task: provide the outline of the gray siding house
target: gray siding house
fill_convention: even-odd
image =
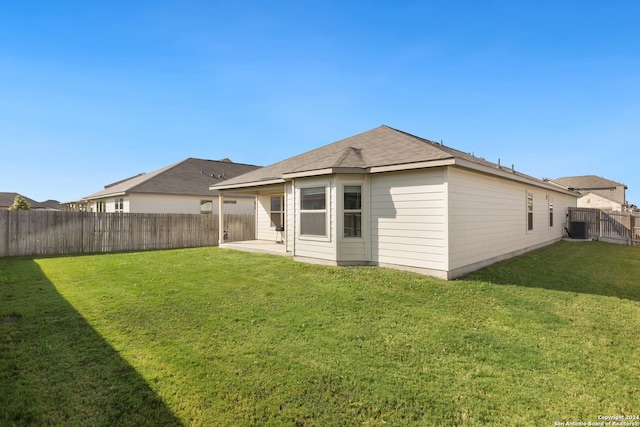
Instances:
[[[227,159],[218,161],[193,158],[188,158],[184,160],[149,173],[140,174],[106,186],[100,191],[83,198],[87,205],[87,210],[97,212],[154,213],[184,213],[193,214],[218,212],[218,193],[209,189],[212,184],[219,183],[259,168],[259,166],[235,163]],[[255,212],[254,198],[241,194],[227,199],[226,212],[232,214],[251,214]]]

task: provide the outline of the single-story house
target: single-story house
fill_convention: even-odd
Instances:
[[[562,237],[568,208],[576,206],[577,194],[516,171],[432,141],[386,126],[380,127],[330,144],[214,185],[210,189],[219,191],[223,201],[227,192],[253,195],[257,200],[256,238],[276,242],[280,232],[287,252],[297,260],[334,265],[376,265],[410,270],[447,279],[451,279],[495,262],[559,241]],[[227,206],[219,203],[221,214]]]
[[[573,176],[554,179],[544,179],[548,182],[569,190],[577,191],[580,195],[577,202],[577,207],[591,208],[616,211],[622,211],[629,206],[626,199],[626,190],[629,188],[624,184],[593,175],[587,175],[585,176]]]
[[[184,160],[149,173],[145,173],[105,186],[104,190],[95,193],[83,198],[88,211],[100,212],[147,213],[166,213],[209,214],[218,212],[218,192],[210,190],[210,186],[259,168],[259,166],[231,162],[228,158],[220,161],[192,158],[188,158]],[[225,200],[225,212],[231,214],[255,214],[254,197],[240,194]]]

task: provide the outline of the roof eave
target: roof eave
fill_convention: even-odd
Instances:
[[[369,173],[374,173],[391,172],[407,170],[428,168],[452,165],[456,163],[454,158],[447,158],[444,159],[425,161],[413,163],[399,164],[392,165],[376,166],[369,168]]]
[[[573,191],[563,189],[557,185],[552,184],[527,176],[522,175],[515,171],[509,172],[502,169],[495,168],[485,165],[480,164],[463,159],[457,157],[455,165],[483,173],[497,176],[519,182],[528,184],[573,196],[577,198],[579,194]]]
[[[217,184],[209,187],[209,189],[213,191],[218,190],[226,190],[231,189],[246,188],[257,187],[275,184],[282,184],[286,182],[286,180],[281,178],[274,178],[272,179],[264,180],[233,184]]]
[[[80,200],[92,201],[90,200],[97,200],[111,197],[122,196],[126,195],[129,193],[126,191],[121,191],[117,192],[100,194],[96,194],[84,197]]]
[[[370,170],[368,168],[348,167],[333,167],[329,168],[323,168],[323,169],[286,173],[282,175],[285,180],[306,177],[319,176],[335,174],[361,174],[366,173]]]

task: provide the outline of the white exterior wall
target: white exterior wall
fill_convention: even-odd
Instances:
[[[601,196],[601,195],[594,193],[590,192],[585,194],[578,199],[577,207],[588,208],[592,208],[605,210],[622,211],[622,205],[619,203]]]
[[[563,228],[566,221],[566,213],[569,206],[576,206],[576,198],[559,192],[449,166],[447,170],[449,217],[449,260],[450,278],[495,262],[559,240],[563,237]],[[533,193],[533,230],[528,230],[527,217],[527,193]],[[552,228],[549,224],[549,198],[553,198],[554,224]]]
[[[130,196],[130,204],[129,213],[175,213],[200,214],[200,201],[205,199],[200,197],[182,196],[152,195],[143,194],[134,194]],[[216,214],[218,205],[217,196],[210,199],[213,201],[213,212]]]
[[[286,209],[285,214],[285,236],[286,252],[293,252],[295,243],[295,231],[296,229],[294,209],[295,203],[295,198],[293,182],[287,182],[285,185],[285,205]]]
[[[299,258],[304,258],[310,260],[318,260],[333,263],[337,263],[336,222],[335,214],[337,202],[336,195],[336,184],[339,179],[335,176],[329,176],[317,178],[299,178],[294,180],[293,184],[295,209],[294,247],[293,256]],[[327,193],[326,213],[327,217],[327,237],[304,236],[300,234],[300,210],[301,188],[308,187],[317,187],[320,186],[325,186]]]
[[[399,266],[445,272],[447,268],[446,199],[445,168],[435,168],[414,171],[373,174],[370,178],[371,251],[372,262],[381,265]]]
[[[200,214],[200,200],[211,200],[213,204],[212,213],[218,213],[218,196],[216,195],[209,198],[204,196],[157,195],[143,194],[132,194],[130,195],[101,199],[106,201],[106,212],[114,213],[116,200],[123,198],[124,200],[122,213],[171,213]],[[236,204],[225,204],[225,214],[251,214],[255,211],[253,198],[236,198],[229,196],[224,199],[228,201],[235,200]],[[96,201],[92,201],[90,210],[96,213]]]

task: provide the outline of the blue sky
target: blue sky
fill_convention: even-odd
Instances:
[[[632,1],[290,1],[21,1],[0,4],[0,191],[18,192],[34,199],[75,200],[102,189],[104,185],[143,172],[148,172],[190,157],[217,159],[228,157],[237,162],[265,165],[384,124],[508,165],[538,178],[596,174],[628,185],[627,200],[640,205],[640,29],[640,2]]]

